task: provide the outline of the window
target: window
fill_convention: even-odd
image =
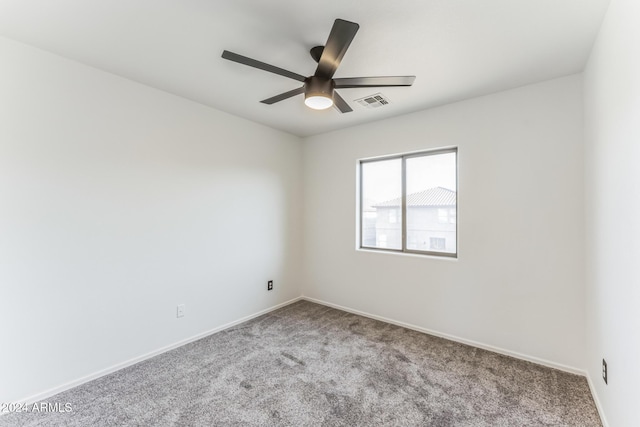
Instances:
[[[452,148],[373,159],[360,160],[360,248],[400,252],[406,252],[457,257],[457,148]]]

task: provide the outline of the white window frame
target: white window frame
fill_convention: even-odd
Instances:
[[[359,231],[358,244],[358,249],[386,252],[407,253],[431,256],[454,258],[458,257],[458,180],[458,147],[452,147],[408,153],[359,160],[358,169],[359,196],[358,211],[358,227]],[[456,186],[455,190],[456,196],[456,203],[455,228],[456,252],[424,251],[426,250],[409,249],[407,243],[407,217],[406,194],[406,159],[413,157],[420,157],[432,155],[446,154],[447,153],[455,153],[456,158],[455,161]],[[402,192],[401,199],[401,210],[400,214],[402,225],[402,249],[396,249],[365,246],[363,244],[363,180],[362,166],[367,163],[395,159],[401,159],[401,179]],[[452,214],[448,211],[448,218]]]

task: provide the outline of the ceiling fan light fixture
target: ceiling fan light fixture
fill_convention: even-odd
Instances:
[[[317,95],[313,95],[305,96],[305,102],[304,100],[306,106],[312,109],[318,110],[322,110],[327,109],[333,106],[333,99],[326,95],[321,95],[315,94]]]
[[[305,105],[316,110],[323,110],[332,107],[334,103],[333,99],[334,85],[333,80],[319,78],[315,76],[311,76],[305,80]]]

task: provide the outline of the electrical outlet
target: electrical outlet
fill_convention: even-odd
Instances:
[[[181,304],[177,306],[177,318],[179,318],[184,317],[185,313],[185,304]]]
[[[267,289],[269,291],[273,290],[273,280],[269,280],[268,282]]]
[[[605,383],[606,384],[608,384],[608,376],[607,363],[605,359],[602,359],[602,376]]]

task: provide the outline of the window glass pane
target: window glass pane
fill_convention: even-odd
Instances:
[[[430,237],[430,249],[436,250],[440,250],[445,249],[446,241],[446,239],[442,238],[434,237]]]
[[[438,208],[438,220],[440,223],[444,223],[448,222],[448,209],[446,209]]]
[[[401,204],[402,182],[402,163],[401,158],[361,163],[362,171],[361,177],[362,183],[362,246],[375,248],[402,249],[402,225]]]
[[[416,250],[456,253],[456,187],[456,152],[406,158],[407,247]]]

